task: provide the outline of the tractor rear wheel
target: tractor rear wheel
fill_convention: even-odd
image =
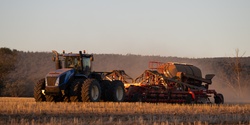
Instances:
[[[36,102],[39,102],[46,101],[45,95],[43,95],[42,90],[45,89],[45,79],[41,79],[41,81],[40,79],[36,85],[35,84],[34,91],[34,97]]]
[[[111,101],[118,102],[122,102],[124,100],[125,96],[125,89],[124,85],[121,81],[117,80],[116,80],[112,82],[110,87],[109,90],[110,94],[109,95],[111,99]]]
[[[111,81],[107,80],[102,80],[100,84],[101,88],[101,92],[102,92],[101,96],[101,100],[106,101],[111,101],[111,98],[109,96],[109,89],[111,85]]]
[[[99,102],[101,97],[101,89],[100,85],[98,81],[94,79],[88,79],[86,80],[85,80],[82,86],[81,97],[82,97],[82,101],[85,102]]]
[[[224,103],[224,99],[223,95],[219,93],[220,94],[216,94],[214,97],[215,103],[218,104],[223,104]]]

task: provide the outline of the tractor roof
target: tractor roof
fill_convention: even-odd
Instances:
[[[72,53],[68,53],[70,54],[62,54],[63,57],[80,57],[80,54]],[[82,54],[82,57],[86,57],[89,58],[94,56],[91,54]]]

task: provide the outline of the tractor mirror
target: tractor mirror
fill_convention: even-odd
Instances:
[[[92,55],[90,58],[91,61],[94,61],[94,57]]]
[[[55,61],[56,60],[55,57],[52,57],[52,61]]]

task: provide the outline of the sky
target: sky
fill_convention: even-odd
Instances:
[[[235,55],[235,50],[238,48],[243,55],[247,57],[250,56],[250,0],[52,0],[0,0],[0,47],[6,47],[22,51],[49,52],[53,50],[71,52],[77,52],[80,50],[85,50],[89,53],[104,54],[125,54],[150,55],[171,56],[195,58],[212,57],[229,57]]]

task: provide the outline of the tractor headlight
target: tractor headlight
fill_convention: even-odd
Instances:
[[[59,77],[56,79],[55,86],[59,86]]]

